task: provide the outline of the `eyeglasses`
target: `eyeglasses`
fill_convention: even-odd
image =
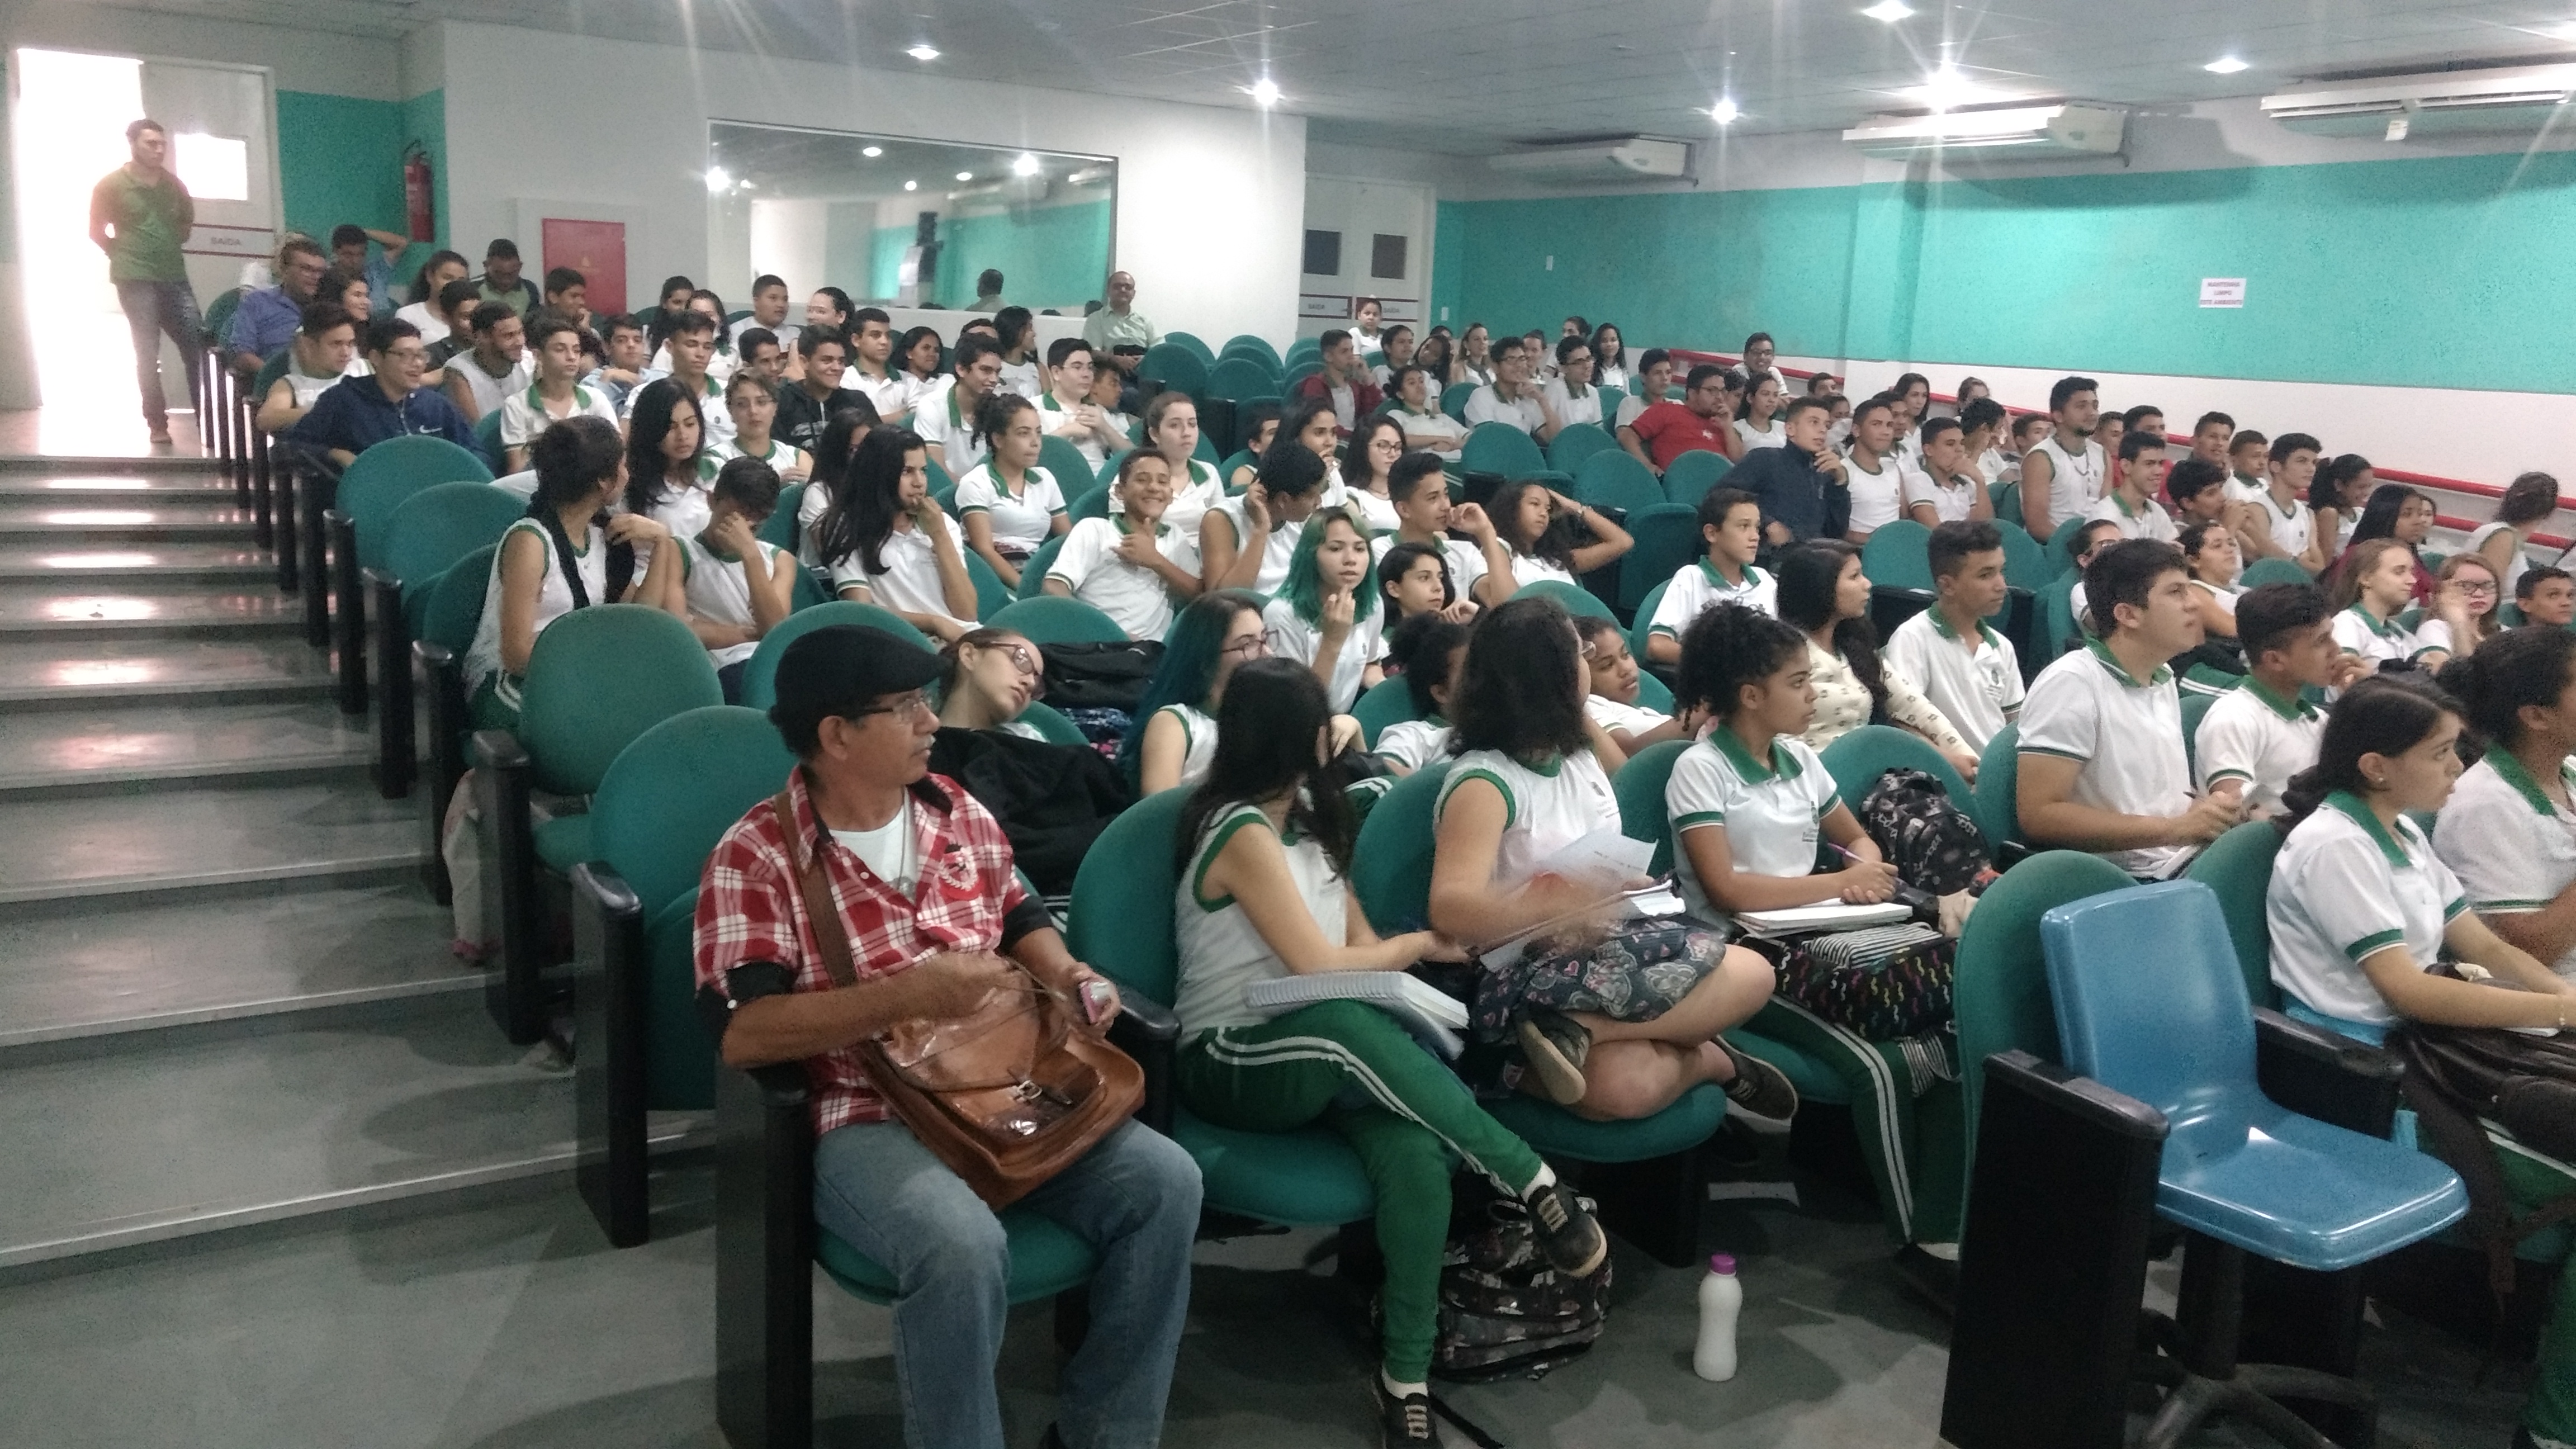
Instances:
[[[1595,640],[1585,639],[1579,645],[1579,653],[1581,658],[1588,661],[1598,657],[1599,647]]]
[[[2492,580],[2475,580],[2453,579],[2452,584],[2462,592],[2472,594],[2494,594],[2499,592],[2499,586]]]
[[[1220,651],[1222,655],[1248,658],[1266,656],[1269,651],[1266,635],[1254,635],[1247,638],[1227,644]]]
[[[1043,675],[1043,663],[1035,658],[1027,647],[1016,644],[1010,644],[999,647],[1011,660],[1019,672],[1029,675]]]
[[[856,711],[844,718],[854,721],[881,714],[903,716],[935,712],[923,691],[916,690],[896,697],[890,704]]]

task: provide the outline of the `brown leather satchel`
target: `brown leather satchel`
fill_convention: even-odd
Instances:
[[[1009,978],[962,1018],[902,1022],[855,1047],[869,1082],[913,1135],[995,1210],[1007,1207],[1072,1164],[1135,1111],[1143,1100],[1143,1070],[1120,1049],[1077,1030],[1074,1004],[1013,962]],[[832,902],[821,859],[798,832],[788,795],[783,791],[771,802],[789,842],[801,894],[830,976],[840,988],[858,984],[848,933]]]

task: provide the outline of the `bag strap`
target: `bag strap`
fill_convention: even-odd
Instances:
[[[800,895],[814,930],[826,970],[836,986],[848,988],[857,984],[853,954],[847,931],[837,913],[819,853],[811,851],[796,822],[790,790],[782,789],[770,802],[788,846],[790,861],[797,875]]]

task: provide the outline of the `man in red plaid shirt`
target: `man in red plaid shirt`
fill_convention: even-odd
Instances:
[[[1003,1449],[994,1373],[1007,1313],[1008,1241],[994,1212],[898,1122],[868,1085],[852,1047],[897,1022],[966,1015],[1006,976],[1005,954],[1077,1001],[1096,975],[1071,956],[1040,902],[1019,885],[999,823],[958,784],[927,772],[937,720],[921,691],[941,671],[938,657],[880,630],[841,625],[798,637],[781,657],[771,718],[801,763],[786,784],[806,852],[822,861],[832,900],[851,942],[856,985],[835,987],[802,904],[795,864],[770,802],[758,804],[721,839],[705,869],[694,929],[699,999],[734,1070],[803,1060],[814,1096],[816,1216],[821,1225],[895,1274],[895,1359],[908,1443],[951,1449]],[[1187,1302],[1190,1248],[1200,1214],[1200,1176],[1190,1156],[1170,1140],[1130,1120],[1022,1202],[1083,1238],[1098,1254],[1089,1334],[1063,1374],[1060,1413],[1044,1449],[1146,1449],[1157,1442]],[[1090,1029],[1103,1032],[1116,1011],[1114,992]]]

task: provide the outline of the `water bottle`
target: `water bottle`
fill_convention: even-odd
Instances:
[[[1722,1253],[1711,1256],[1708,1273],[1698,1287],[1699,1327],[1693,1358],[1693,1370],[1700,1378],[1717,1383],[1733,1379],[1737,1371],[1736,1327],[1743,1291],[1736,1275],[1737,1264],[1734,1256]]]

